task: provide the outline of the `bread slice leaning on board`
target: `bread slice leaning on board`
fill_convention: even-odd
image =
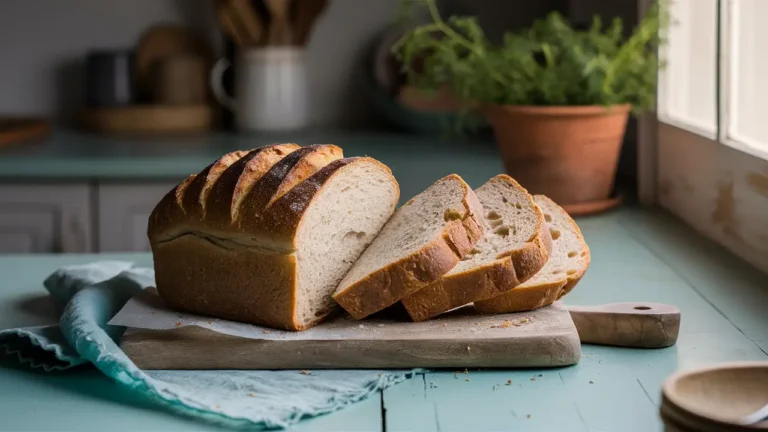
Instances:
[[[443,276],[426,287],[405,298],[401,302],[414,322],[431,318],[451,309],[476,301],[490,298],[511,290],[532,277],[542,269],[548,261],[552,247],[552,240],[544,215],[529,193],[513,179],[506,175],[497,175],[474,191],[485,210],[484,217],[491,228],[463,260]]]
[[[528,281],[503,294],[484,300],[474,302],[475,309],[482,313],[501,313],[529,311],[551,304],[568,293],[576,286],[588,269],[591,259],[590,251],[578,226],[566,211],[544,195],[535,195],[534,199],[542,210],[549,225],[553,243],[551,256],[542,269]]]
[[[487,227],[483,218],[483,208],[475,194],[459,175],[452,174],[441,179],[400,207],[384,227],[372,244],[366,249],[341,282],[333,297],[353,318],[360,319],[391,306],[403,298],[425,287],[456,266],[484,235]]]
[[[389,168],[374,159],[365,157],[344,158],[341,149],[332,145],[299,146],[294,144],[280,144],[225,155],[196,175],[191,176],[173,189],[158,203],[149,218],[148,234],[153,254],[157,289],[164,302],[172,309],[290,330],[302,330],[317,324],[337,308],[331,296],[341,279],[389,219],[399,199],[399,187]]]

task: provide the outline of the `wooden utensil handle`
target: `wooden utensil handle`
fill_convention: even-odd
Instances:
[[[680,321],[680,312],[678,308],[670,305],[654,303],[614,303],[598,306],[567,306],[575,325],[582,343],[616,346],[646,348],[661,348],[675,345],[678,336]]]

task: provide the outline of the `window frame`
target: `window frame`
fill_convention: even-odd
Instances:
[[[718,0],[718,45],[715,63],[711,66],[716,68],[717,130],[715,134],[661,113],[657,106],[657,115],[639,120],[638,153],[639,196],[642,204],[657,205],[671,212],[706,237],[710,238],[757,267],[768,273],[768,152],[734,138],[728,132],[733,111],[731,93],[734,73],[733,52],[732,48],[734,27],[729,20],[735,15],[733,0]],[[639,0],[639,7],[645,11],[653,0]],[[662,71],[660,75],[659,87],[666,85]]]

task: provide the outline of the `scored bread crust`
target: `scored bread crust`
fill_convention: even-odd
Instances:
[[[580,245],[580,249],[585,253],[583,265],[572,274],[555,281],[549,281],[527,286],[519,286],[510,291],[488,299],[474,302],[476,312],[487,314],[521,312],[530,311],[551,304],[570,292],[581,280],[589,267],[591,260],[591,253],[576,222],[569,216],[567,212],[547,197],[543,195],[535,195],[535,199],[545,201],[560,214],[559,217],[568,222]]]
[[[451,174],[442,180],[451,179],[461,183],[464,194],[462,201],[465,213],[445,224],[440,235],[414,253],[373,272],[344,289],[333,294],[333,298],[355,319],[360,319],[391,306],[404,297],[416,292],[452,269],[474,246],[484,234],[487,227],[484,220],[482,206],[473,191],[459,175]]]
[[[424,288],[401,300],[404,307],[413,321],[423,321],[460,306],[480,300],[491,298],[511,290],[533,277],[546,263],[550,256],[552,248],[552,239],[542,211],[531,198],[530,204],[539,219],[539,230],[521,247],[505,251],[497,255],[497,259],[489,263],[468,269],[460,273],[446,275]],[[488,181],[500,179],[522,188],[510,177],[502,174]]]
[[[323,320],[332,309],[308,322],[299,321],[297,311],[297,258],[295,252],[295,236],[307,208],[332,177],[343,172],[350,165],[359,163],[374,164],[391,176],[390,168],[371,158],[342,158],[340,148],[330,145],[299,147],[295,143],[262,147],[251,152],[233,152],[207,167],[200,173],[185,180],[169,192],[156,206],[149,218],[148,235],[153,252],[157,289],[166,304],[174,309],[290,330],[303,330]],[[252,211],[254,199],[249,197],[262,193],[264,189],[279,190],[282,184],[283,195],[273,200],[270,195],[264,204],[273,203],[257,212]],[[282,179],[274,167],[293,153],[301,155],[281,168]],[[205,188],[210,190],[201,204],[200,195]],[[239,201],[232,199],[242,194]],[[391,177],[396,188],[398,183]]]

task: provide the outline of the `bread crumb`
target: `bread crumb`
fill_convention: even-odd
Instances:
[[[216,409],[220,409],[221,408],[219,404],[216,404]]]
[[[256,395],[254,393],[250,393],[249,395],[250,397],[254,397]]]
[[[360,323],[359,328],[361,328],[361,329],[365,328],[365,326],[361,324]]]
[[[262,334],[269,334],[270,332],[266,330],[264,330],[263,329]]]
[[[525,324],[527,324],[531,322],[531,320],[527,318],[521,318],[517,320],[505,320],[501,324],[492,326],[489,328],[502,328],[519,327]]]
[[[378,327],[383,327],[386,325],[382,324],[378,324]]]
[[[301,373],[303,375],[311,375],[311,373],[309,371],[305,370],[301,370],[300,374]]]
[[[506,385],[510,385],[512,384],[512,380],[507,380],[507,381]]]
[[[178,322],[173,326],[178,327],[182,326],[182,323],[180,322]]]
[[[443,327],[447,327],[447,323],[443,323],[442,325]]]
[[[470,380],[470,378],[466,378],[465,381],[469,382]]]

